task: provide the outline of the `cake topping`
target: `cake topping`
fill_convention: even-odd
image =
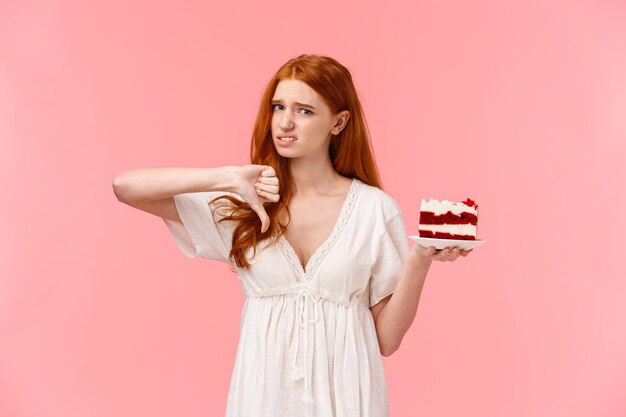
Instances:
[[[478,208],[477,204],[472,200],[469,198],[468,198],[462,203],[468,206]]]

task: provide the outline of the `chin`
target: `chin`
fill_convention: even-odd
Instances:
[[[300,156],[299,154],[298,156],[298,151],[296,151],[292,149],[286,149],[279,146],[275,145],[275,149],[278,154],[283,157],[288,158],[292,158]]]
[[[281,157],[288,158],[294,158],[299,156],[293,152],[289,151],[287,151],[277,148],[277,152]]]

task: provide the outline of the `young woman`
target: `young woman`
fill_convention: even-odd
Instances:
[[[380,417],[389,416],[387,389],[381,354],[387,357],[396,351],[414,319],[423,284],[432,260],[453,261],[469,252],[451,248],[438,251],[416,245],[409,249],[402,212],[395,200],[382,190],[364,117],[349,71],[334,59],[324,56],[302,55],[285,63],[270,81],[263,96],[252,137],[250,165],[213,168],[163,168],[130,170],[117,175],[113,185],[119,201],[163,218],[178,247],[188,258],[201,257],[229,263],[238,273],[245,297],[241,322],[239,344],[228,397],[227,417],[301,416],[348,417]]]

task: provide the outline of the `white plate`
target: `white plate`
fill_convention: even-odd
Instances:
[[[416,236],[409,236],[410,239],[414,241],[418,244],[422,246],[427,248],[433,246],[437,249],[443,249],[447,247],[456,247],[460,249],[471,249],[475,247],[480,246],[487,241],[481,239],[471,240],[458,240],[450,239],[428,238]]]

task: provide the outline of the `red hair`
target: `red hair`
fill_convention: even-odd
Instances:
[[[329,154],[334,170],[344,177],[356,178],[365,183],[380,188],[381,183],[375,162],[368,127],[349,70],[334,59],[324,56],[303,54],[286,62],[271,79],[262,96],[252,136],[250,157],[252,164],[273,166],[280,184],[279,201],[265,203],[264,207],[270,219],[270,226],[266,232],[261,233],[261,220],[248,204],[228,196],[220,196],[213,200],[226,199],[232,203],[230,214],[218,221],[238,221],[232,240],[232,248],[228,257],[240,267],[250,267],[245,255],[246,250],[252,246],[255,257],[257,242],[270,238],[268,245],[273,244],[286,230],[287,225],[283,225],[278,222],[280,212],[284,208],[290,218],[288,206],[292,193],[289,159],[281,156],[275,148],[271,134],[271,125],[273,110],[271,102],[277,86],[281,80],[296,79],[305,83],[318,93],[330,109],[333,115],[345,110],[349,111],[350,115],[345,127],[339,134],[332,137],[329,148]]]

